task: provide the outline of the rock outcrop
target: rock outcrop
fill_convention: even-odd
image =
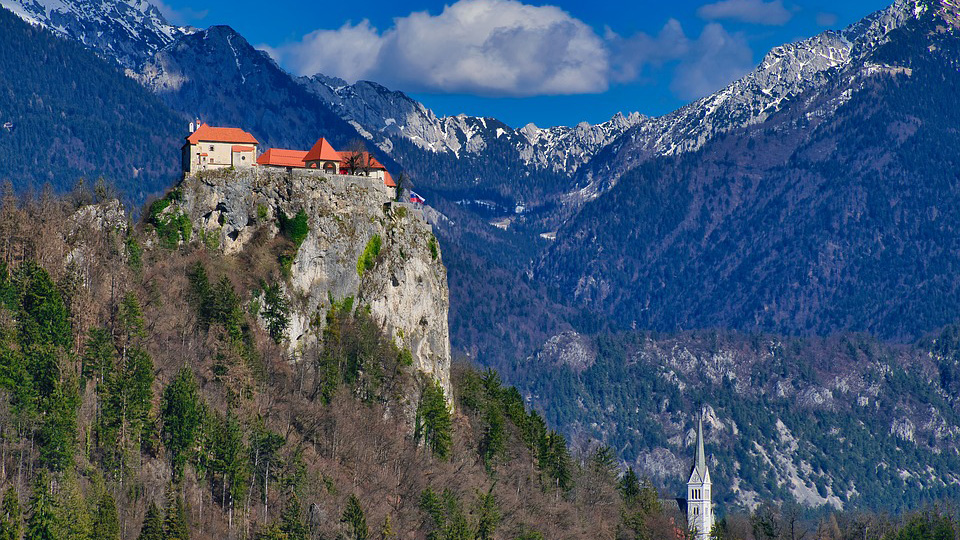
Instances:
[[[435,237],[421,210],[409,204],[391,202],[392,191],[374,178],[343,176],[324,176],[316,171],[288,171],[253,168],[210,172],[186,178],[181,185],[183,208],[200,234],[228,254],[241,253],[258,232],[274,237],[280,232],[277,222],[281,212],[289,217],[305,212],[309,230],[294,255],[285,287],[292,311],[288,339],[290,355],[299,354],[318,337],[310,321],[323,321],[332,304],[352,298],[357,309],[366,309],[400,348],[410,349],[416,369],[439,380],[449,398],[451,394],[448,313],[449,304],[446,272]],[[370,262],[364,265],[359,262],[366,250]]]

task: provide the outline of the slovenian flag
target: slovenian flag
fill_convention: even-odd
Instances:
[[[410,198],[410,202],[419,204],[423,204],[425,203],[425,199],[418,194],[414,192],[411,191]]]

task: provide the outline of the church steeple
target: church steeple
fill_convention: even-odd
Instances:
[[[712,499],[712,484],[706,458],[703,434],[703,411],[701,410],[698,419],[696,442],[696,455],[688,483],[687,502],[687,509],[688,527],[696,533],[695,540],[707,540],[714,523]]]

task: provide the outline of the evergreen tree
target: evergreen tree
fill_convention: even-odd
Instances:
[[[20,540],[23,533],[22,516],[22,511],[17,493],[13,486],[9,486],[4,493],[0,510],[0,540]]]
[[[493,540],[495,531],[501,520],[501,514],[491,488],[486,494],[478,493],[476,537],[475,535],[476,540]]]
[[[547,471],[555,486],[560,489],[566,491],[572,487],[572,476],[573,462],[567,447],[565,436],[555,431],[551,431],[547,438],[547,445],[545,459],[546,467]]]
[[[197,439],[198,431],[202,417],[202,410],[196,381],[190,368],[184,367],[179,371],[177,377],[165,388],[163,396],[162,414],[165,445],[172,456],[172,464],[175,477],[179,477]]]
[[[289,325],[289,305],[278,282],[264,288],[264,304],[262,316],[267,325],[268,331],[271,337],[276,343],[280,343],[284,339],[286,331]]]
[[[437,381],[430,381],[423,391],[417,412],[415,426],[415,437],[418,441],[422,440],[439,459],[446,459],[449,455],[451,445],[452,415],[446,400],[443,389]]]
[[[151,502],[147,510],[141,529],[138,540],[165,540],[164,531],[164,518],[160,509],[155,502]]]
[[[33,496],[30,505],[30,515],[24,540],[57,540],[53,498],[49,492],[47,475],[41,471],[35,482]]]
[[[356,495],[352,494],[348,500],[346,507],[341,517],[341,522],[346,523],[350,530],[350,538],[353,540],[368,540],[369,534],[364,512]]]
[[[163,524],[163,533],[165,540],[189,540],[189,527],[186,516],[186,512],[183,499],[171,489],[168,498]]]
[[[300,502],[295,493],[287,500],[280,518],[280,529],[286,536],[287,540],[307,540],[307,528],[302,518],[302,510]]]
[[[105,491],[100,499],[97,509],[96,516],[93,525],[93,533],[91,540],[120,540],[120,527],[115,500],[109,492]]]
[[[623,499],[627,506],[632,506],[637,502],[641,488],[639,479],[632,467],[630,467],[623,475],[619,482],[619,490]]]
[[[85,345],[82,360],[82,374],[85,380],[94,379],[98,385],[103,383],[108,375],[114,369],[115,359],[115,350],[112,338],[107,328],[97,328],[90,329]]]
[[[243,442],[243,432],[238,419],[231,409],[225,418],[217,418],[215,430],[212,439],[212,470],[220,475],[222,484],[223,492],[222,502],[231,514],[236,500],[243,500],[247,486],[248,466],[248,453]]]
[[[617,460],[615,452],[609,446],[603,445],[596,450],[591,458],[591,466],[595,473],[605,480],[609,480],[615,478],[617,469]]]
[[[391,516],[387,513],[380,528],[379,540],[396,540],[397,534],[393,528]]]
[[[496,460],[504,453],[506,445],[505,419],[499,402],[492,401],[488,403],[485,416],[485,427],[480,441],[479,448],[481,456],[488,470],[492,470]]]

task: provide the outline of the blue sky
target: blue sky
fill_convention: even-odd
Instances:
[[[617,112],[661,115],[719,88],[751,69],[770,48],[830,29],[838,29],[888,5],[893,0],[710,0],[661,2],[612,0],[534,2],[517,0],[449,0],[314,2],[299,0],[273,0],[267,4],[242,0],[207,0],[202,4],[178,0],[164,0],[160,7],[173,22],[203,27],[224,23],[235,28],[253,44],[268,51],[288,70],[299,75],[320,72],[345,78],[374,80],[414,96],[440,115],[465,114],[496,117],[517,128],[531,121],[542,127],[604,121]]]

